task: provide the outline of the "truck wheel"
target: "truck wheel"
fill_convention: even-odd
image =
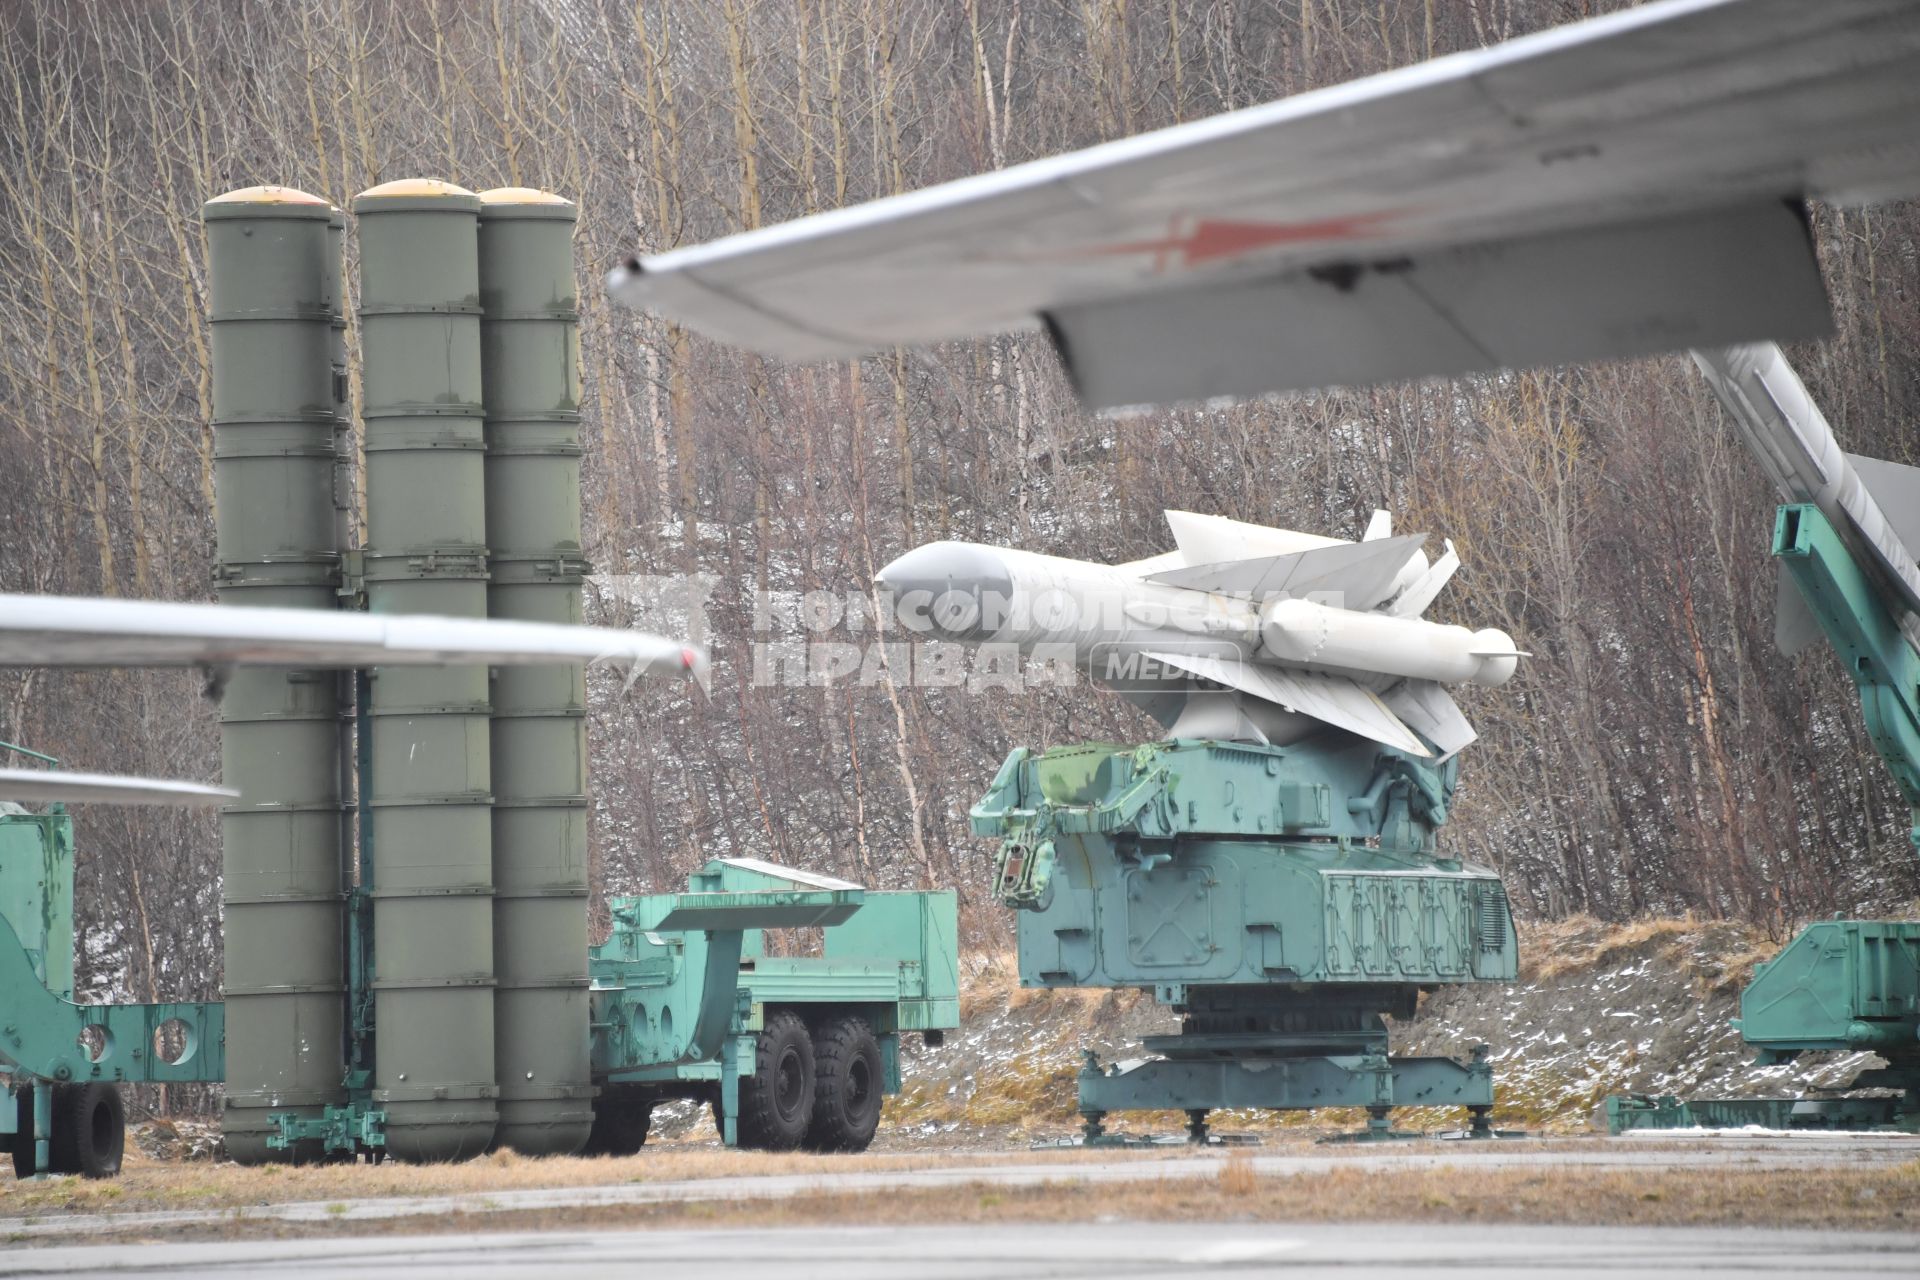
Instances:
[[[632,1156],[641,1150],[649,1134],[652,1100],[609,1096],[604,1094],[594,1102],[594,1116],[589,1136],[580,1154],[591,1156]]]
[[[804,1023],[792,1011],[783,1011],[769,1017],[757,1040],[754,1075],[739,1080],[740,1115],[737,1123],[739,1146],[752,1149],[792,1150],[805,1139],[814,1107],[815,1067],[812,1042]]]
[[[17,1133],[11,1137],[11,1153],[14,1170],[17,1177],[23,1179],[31,1177],[37,1172],[35,1165],[36,1144],[32,1132],[33,1119],[32,1092],[31,1088],[23,1088],[11,1096],[16,1109]]]
[[[101,1179],[116,1176],[121,1170],[125,1136],[125,1109],[117,1087],[111,1084],[95,1082],[84,1084],[56,1086],[53,1102],[53,1127],[50,1155],[51,1171]]]
[[[814,1108],[805,1143],[813,1151],[861,1152],[869,1146],[877,1130],[883,1103],[884,1074],[878,1042],[867,1019],[852,1014],[827,1021],[813,1039],[816,1073]]]

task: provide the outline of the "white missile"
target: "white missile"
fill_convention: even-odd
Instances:
[[[1920,563],[1920,469],[1869,457],[1845,454],[1817,405],[1777,345],[1764,343],[1692,352],[1694,360],[1727,411],[1739,436],[1761,465],[1783,502],[1814,504],[1867,566],[1878,574],[1890,600],[1898,601],[1902,628],[1916,644],[1920,639]],[[1797,652],[1819,636],[1816,622],[1782,568],[1777,602],[1776,643],[1788,655]]]
[[[979,544],[939,541],[908,552],[880,571],[878,584],[893,596],[896,618],[907,629],[970,645],[1010,645],[1023,652],[1067,650],[1094,681],[1113,688],[1155,713],[1172,737],[1211,737],[1286,743],[1330,725],[1414,754],[1449,756],[1472,741],[1474,732],[1443,687],[1450,682],[1497,686],[1510,679],[1521,655],[1504,631],[1435,624],[1419,617],[1460,564],[1451,546],[1431,565],[1422,551],[1423,535],[1394,537],[1387,513],[1377,513],[1364,539],[1356,543],[1169,510],[1177,550],[1145,560],[1112,566]]]

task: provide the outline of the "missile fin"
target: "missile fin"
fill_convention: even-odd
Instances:
[[[1848,454],[1847,458],[1870,496],[1878,505],[1894,536],[1902,543],[1910,561],[1920,561],[1920,468],[1862,455]],[[1897,579],[1905,580],[1899,566],[1890,565]],[[1885,556],[1885,549],[1875,545],[1875,551]]]
[[[1442,753],[1438,760],[1443,762],[1477,739],[1477,733],[1444,687],[1437,682],[1425,680],[1405,680],[1381,696],[1383,701],[1403,722],[1435,745]]]
[[[1420,617],[1462,564],[1453,543],[1448,538],[1443,555],[1427,570],[1425,575],[1395,598],[1386,611],[1397,617]]]
[[[1320,547],[1346,544],[1346,540],[1271,528],[1208,514],[1168,510],[1164,514],[1185,564],[1195,566],[1279,555]]]
[[[1115,564],[1113,568],[1143,579],[1153,574],[1183,567],[1189,563],[1178,549],[1137,560]]]
[[[1432,754],[1378,695],[1347,678],[1310,671],[1299,671],[1224,660],[1208,655],[1183,655],[1157,651],[1147,655],[1167,666],[1184,671],[1355,734],[1417,756],[1428,757]]]
[[[1248,710],[1247,700],[1236,692],[1223,690],[1193,690],[1184,695],[1184,705],[1177,721],[1168,726],[1168,738],[1195,738],[1259,743],[1266,746],[1270,740]]]
[[[1340,594],[1343,608],[1368,610],[1382,600],[1411,556],[1418,555],[1426,535],[1416,534],[1358,543],[1339,543],[1284,554],[1167,570],[1147,575],[1145,581],[1195,590],[1260,599],[1283,594],[1296,598]]]
[[[1376,508],[1372,513],[1367,527],[1362,536],[1362,541],[1377,541],[1392,537],[1392,516],[1390,511]]]
[[[1179,688],[1156,689],[1122,688],[1101,685],[1138,707],[1152,717],[1164,728],[1175,723],[1184,712],[1188,696],[1186,690]]]

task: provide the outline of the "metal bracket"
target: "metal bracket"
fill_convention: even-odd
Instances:
[[[388,1116],[384,1110],[365,1107],[359,1103],[350,1103],[344,1106],[327,1106],[320,1117],[304,1117],[292,1112],[273,1112],[268,1116],[276,1131],[267,1137],[267,1146],[276,1150],[290,1150],[301,1142],[318,1141],[326,1152],[351,1154],[364,1150],[371,1154],[383,1154],[386,1145],[385,1124]]]

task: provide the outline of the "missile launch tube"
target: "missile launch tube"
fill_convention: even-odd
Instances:
[[[570,1154],[583,1147],[592,1125],[588,948],[588,854],[584,670],[574,666],[500,668],[493,687],[492,756],[496,1063],[500,1090],[498,1143],[529,1155]],[[565,624],[583,621],[578,343],[572,244],[576,207],[562,198],[522,187],[483,192],[479,228],[482,364],[486,413],[486,520],[490,575],[487,610],[493,618]]]
[[[374,857],[375,1102],[386,1112],[387,1151],[400,1159],[443,1162],[480,1154],[491,1144],[496,1127],[489,674],[485,665],[378,669],[373,673],[368,794]],[[487,611],[476,196],[454,185],[407,179],[377,186],[354,199],[360,248],[367,522],[365,573],[370,610],[479,618]]]
[[[1909,614],[1920,609],[1920,568],[1843,452],[1825,419],[1777,345],[1765,343],[1692,351],[1693,358],[1732,419],[1738,434],[1772,481],[1784,502],[1813,504],[1867,562],[1875,564]],[[1910,616],[1904,625],[1910,637],[1920,640],[1920,630]]]
[[[221,813],[227,1081],[223,1124],[227,1153],[241,1164],[318,1156],[316,1147],[277,1152],[267,1146],[274,1111],[315,1118],[344,1099],[344,1005],[341,738],[334,673],[244,666],[231,673],[221,705],[223,778],[241,797]],[[341,547],[332,498],[338,413],[335,336],[343,322],[338,212],[323,199],[283,188],[261,186],[217,196],[202,208],[209,248],[215,461],[216,589],[222,603],[331,610],[336,602]]]

